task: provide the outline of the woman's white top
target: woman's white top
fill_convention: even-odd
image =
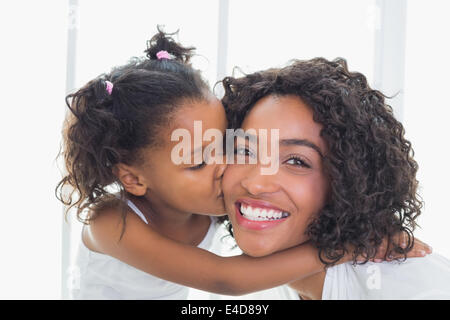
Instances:
[[[376,299],[401,300],[405,299],[409,300],[416,299],[450,299],[450,261],[441,255],[434,253],[421,258],[409,258],[402,262],[389,262],[375,263],[369,262],[362,265],[352,265],[352,263],[345,263],[329,268],[326,273],[322,295],[322,299],[327,300],[372,300]]]
[[[341,264],[327,269],[322,294],[322,300],[362,300],[385,299],[397,300],[404,299],[450,299],[450,261],[441,255],[434,253],[425,257],[415,258],[409,258],[403,262],[394,261],[390,262],[375,263],[369,262],[361,265],[354,265],[350,262]],[[288,286],[284,285],[270,289],[256,292],[241,296],[231,296],[214,294],[194,289],[191,289],[188,299],[214,299],[263,300],[269,299],[278,300],[299,300],[298,292]],[[213,247],[211,251],[223,256],[231,256],[243,253],[238,247],[234,247],[235,243],[222,224],[216,233]]]
[[[116,300],[121,299],[133,300],[138,299],[187,299],[189,288],[175,283],[158,278],[131,266],[111,256],[95,252],[88,249],[80,238],[80,240],[75,267],[72,271],[72,286],[71,293],[73,299],[112,299]],[[212,244],[212,240],[217,228],[217,223],[215,219],[211,217],[211,223],[206,235],[197,247],[208,250]],[[144,222],[148,224],[147,220],[140,210],[129,200],[128,205]],[[170,251],[166,254],[170,255]]]
[[[441,255],[433,253],[422,258],[409,258],[403,262],[389,262],[375,263],[369,262],[363,265],[354,265],[350,263],[344,263],[327,269],[322,294],[322,300],[405,300],[450,299],[450,261]],[[255,293],[244,297],[244,299],[270,299],[299,300],[298,292],[287,286],[283,286]]]

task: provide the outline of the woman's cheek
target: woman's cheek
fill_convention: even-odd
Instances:
[[[330,188],[328,179],[327,179],[322,175],[320,175],[314,179],[316,182],[313,186],[312,194],[316,195],[315,196],[315,199],[316,211],[320,211],[325,205],[327,197],[328,199],[329,190]]]
[[[295,206],[295,212],[292,213],[291,221],[285,228],[283,237],[288,246],[297,245],[302,243],[308,240],[306,233],[307,228],[322,208],[325,202],[323,181],[314,175],[306,176],[284,177],[285,184],[282,186],[288,193],[289,198],[292,200]]]
[[[235,165],[228,165],[223,175],[222,182],[222,186],[225,197],[229,197],[231,194],[233,190],[233,186],[237,186],[235,185],[239,183],[239,176],[240,176],[239,172],[239,168]]]

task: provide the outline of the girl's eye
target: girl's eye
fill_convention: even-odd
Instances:
[[[191,167],[188,168],[191,170],[197,170],[202,168],[207,164],[203,161],[201,164]]]
[[[310,168],[310,167],[306,162],[301,159],[297,157],[292,156],[285,162],[288,164],[296,166]]]

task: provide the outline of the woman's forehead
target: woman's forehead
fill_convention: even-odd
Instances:
[[[326,150],[325,140],[319,135],[323,126],[313,120],[313,112],[310,107],[305,104],[298,96],[291,95],[279,96],[270,95],[259,100],[250,111],[244,120],[242,126],[243,130],[252,129],[279,129],[279,136],[280,140],[289,139],[305,139],[310,141],[319,146],[322,151]]]

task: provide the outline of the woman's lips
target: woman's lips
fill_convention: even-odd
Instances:
[[[249,205],[253,207],[265,209],[271,209],[284,212],[288,212],[275,206],[269,202],[260,200],[248,199],[238,199],[236,202],[236,203]]]
[[[289,217],[289,213],[278,208],[265,201],[243,199],[236,201],[235,206],[235,211],[236,221],[238,225],[245,228],[255,230],[263,230],[275,227],[276,226],[285,221]],[[245,208],[251,207],[253,212],[252,216],[245,217],[241,212],[241,208],[242,204]],[[259,214],[262,218],[256,218],[254,211],[256,210],[260,210],[260,212],[264,212],[264,214]]]

